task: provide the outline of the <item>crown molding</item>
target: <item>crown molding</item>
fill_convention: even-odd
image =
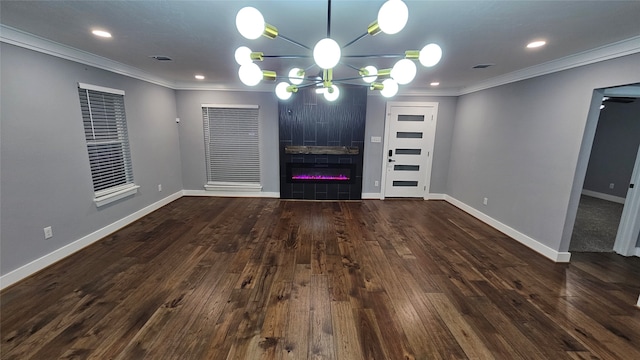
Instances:
[[[127,65],[84,51],[49,40],[8,26],[0,24],[0,41],[17,46],[65,59],[91,66],[112,72],[134,78],[169,88],[173,88],[174,84],[168,80],[147,73],[137,68]]]
[[[248,87],[245,86],[241,87],[233,85],[216,84],[208,83],[180,82],[175,82],[172,87],[175,90],[186,90],[219,91],[249,92],[273,92],[273,90],[266,86],[262,86]]]
[[[148,73],[134,67],[127,65],[84,51],[49,40],[5,25],[0,24],[0,41],[39,52],[91,66],[162,86],[176,90],[232,91],[249,92],[272,92],[265,88],[255,88],[237,87],[233,85],[198,84],[191,82],[181,82],[177,83]],[[459,89],[447,89],[439,90],[422,88],[401,90],[397,96],[415,97],[422,96],[459,96],[523,80],[628,55],[640,52],[640,36],[631,38],[590,50],[499,76]],[[368,96],[382,96],[374,92],[370,92]]]
[[[474,85],[463,88],[458,95],[463,95],[498,86],[544,75],[590,64],[629,55],[640,52],[640,36],[636,36],[631,38],[579,53],[562,58],[537,65],[492,78]]]

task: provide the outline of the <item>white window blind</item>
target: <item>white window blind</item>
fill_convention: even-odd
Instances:
[[[205,149],[207,172],[207,181],[209,185],[214,184],[232,186],[236,184],[246,184],[248,190],[254,185],[260,185],[259,135],[258,118],[258,106],[252,106],[239,107],[219,105],[202,105],[205,142]]]
[[[89,157],[92,179],[96,200],[114,193],[122,194],[124,190],[135,187],[133,180],[133,174],[128,137],[124,101],[124,92],[85,84],[79,84],[79,94],[85,135]]]

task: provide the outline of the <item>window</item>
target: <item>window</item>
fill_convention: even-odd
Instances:
[[[85,135],[95,196],[94,201],[98,207],[136,193],[138,186],[133,183],[133,173],[128,138],[124,102],[124,91],[79,83],[78,88]]]
[[[258,106],[236,105],[203,105],[202,107],[204,129],[206,165],[207,171],[207,183],[204,187],[208,190],[261,191],[260,178]]]

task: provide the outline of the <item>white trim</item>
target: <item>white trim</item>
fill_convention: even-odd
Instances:
[[[445,195],[445,200],[450,203],[492,227],[517,241],[551,260],[558,263],[568,263],[572,254],[568,252],[559,252],[524,234],[508,226],[472,207],[448,195]]]
[[[403,91],[402,87],[394,97],[394,98],[403,97],[427,97],[431,96],[442,97],[456,97],[460,95],[460,89],[455,88],[436,90],[432,88],[417,87],[415,88],[405,88]],[[373,97],[380,97],[385,100],[389,99],[383,97],[379,91],[369,91],[366,96]]]
[[[640,297],[639,295],[638,301],[636,305],[638,307],[640,307]]]
[[[131,185],[133,186],[128,186],[124,189],[113,192],[94,198],[94,202],[98,208],[100,207],[116,201],[135,194],[137,193],[137,189],[141,186],[135,185]]]
[[[124,90],[114,89],[106,87],[94,85],[83,83],[78,83],[78,87],[82,89],[90,90],[108,93],[119,95],[125,95],[125,91]]]
[[[254,183],[244,183],[222,182],[210,182],[204,185],[205,190],[209,191],[228,192],[226,191],[235,192],[262,192],[262,185]]]
[[[201,104],[202,109],[203,108],[229,108],[248,109],[259,109],[259,105],[241,104]]]
[[[446,194],[430,193],[431,194],[427,194],[424,198],[424,200],[446,200]]]
[[[4,42],[13,45],[61,58],[109,71],[165,87],[173,88],[173,82],[167,80],[145,72],[137,68],[121,63],[87,52],[40,37],[34,35],[5,25],[0,24],[0,42]]]
[[[588,196],[596,198],[613,202],[621,204],[624,204],[626,199],[625,198],[607,194],[593,191],[589,190],[583,189],[581,194]]]
[[[363,200],[376,199],[381,199],[381,193],[362,193],[361,197]]]
[[[135,212],[117,221],[79,239],[33,261],[0,277],[0,289],[3,289],[47,267],[84,248],[102,239],[112,233],[121,229],[135,221],[168,204],[178,199],[182,196],[182,191],[179,191],[146,207]]]
[[[586,65],[616,58],[640,52],[640,36],[634,37],[575,54],[523,69],[495,77],[461,89],[458,95],[463,95],[523,80],[540,76]]]
[[[627,200],[623,208],[620,222],[614,244],[613,250],[617,253],[624,256],[633,256],[636,250],[636,245],[640,232],[640,189],[637,187],[633,188],[629,187],[626,198]],[[630,184],[640,184],[640,147],[639,145],[630,182]]]
[[[640,247],[636,247],[635,249],[635,253],[634,254],[636,257],[640,257]]]
[[[199,196],[222,197],[244,197],[267,198],[280,198],[280,192],[259,192],[237,191],[222,191],[200,190],[183,190],[183,196]]]

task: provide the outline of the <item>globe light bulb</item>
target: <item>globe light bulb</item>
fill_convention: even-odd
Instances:
[[[278,98],[282,100],[288,100],[292,95],[292,93],[287,91],[287,89],[290,85],[289,83],[285,82],[281,82],[275,87],[275,92]]]
[[[387,79],[382,82],[382,83],[384,87],[381,91],[381,93],[384,97],[389,98],[395,96],[397,93],[399,88],[398,84],[395,80],[391,79]]]
[[[244,65],[252,62],[251,55],[252,50],[245,46],[241,46],[236,49],[235,54],[235,58],[236,62],[240,65]]]
[[[240,79],[245,85],[250,86],[254,86],[261,82],[263,76],[262,71],[259,66],[254,63],[250,63],[241,66],[238,73]]]
[[[411,82],[415,78],[417,71],[416,65],[412,60],[408,59],[402,59],[397,62],[393,67],[391,71],[390,75],[397,83],[401,85],[405,85]]]
[[[437,64],[440,60],[442,56],[442,49],[436,44],[432,43],[425,46],[420,52],[419,56],[419,60],[422,65],[426,67],[431,67]]]
[[[251,40],[259,38],[263,33],[265,29],[265,23],[264,18],[260,11],[255,8],[251,7],[244,7],[237,13],[236,20],[236,25],[238,30],[242,36],[246,38]]]
[[[335,67],[340,60],[341,54],[341,50],[338,44],[334,40],[329,38],[326,38],[319,41],[315,46],[313,50],[313,57],[316,63],[320,68],[325,69],[331,69]]]
[[[328,88],[325,90],[323,94],[326,100],[332,102],[339,98],[339,94],[340,92],[338,87],[332,84],[330,89]]]
[[[295,68],[291,69],[288,75],[289,76],[289,80],[291,84],[298,85],[302,83],[304,79],[304,72],[302,69],[298,68]],[[299,73],[300,72],[303,74],[299,75]]]
[[[377,21],[381,31],[387,34],[395,34],[401,31],[408,21],[408,9],[405,3],[400,0],[389,0],[382,5],[378,13],[378,17]]]
[[[368,75],[364,76],[363,77],[363,81],[367,82],[365,83],[370,83],[376,80],[378,72],[376,67],[372,66],[366,66],[364,69],[368,71]]]

